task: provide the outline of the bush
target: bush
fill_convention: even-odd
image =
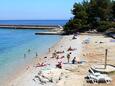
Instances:
[[[98,23],[97,30],[99,32],[104,32],[108,29],[111,28],[111,22],[107,21],[101,21]]]
[[[115,22],[111,22],[110,24],[110,28],[115,28]]]
[[[69,20],[69,23],[68,21],[64,27],[64,31],[67,33],[65,34],[72,34],[75,30],[76,26],[74,22],[76,21],[73,20]]]
[[[71,19],[70,21],[69,19],[69,23],[68,21],[64,26],[64,30],[66,34],[72,34],[78,32],[84,32],[89,30],[89,25],[84,22],[86,21],[79,19]]]
[[[90,26],[88,25],[83,25],[82,28],[79,29],[79,32],[85,32],[89,30],[90,28]]]

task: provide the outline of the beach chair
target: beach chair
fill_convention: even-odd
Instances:
[[[40,82],[42,84],[46,84],[49,80],[45,78],[44,78],[41,76],[37,76],[39,75],[35,76],[35,78],[37,78]]]
[[[98,78],[99,78],[99,82],[103,81],[107,84],[109,84],[112,80],[109,76],[101,75],[99,75]]]
[[[100,75],[100,73],[98,72],[94,72],[91,67],[89,70],[89,74],[90,73],[94,75]]]
[[[102,75],[96,75],[90,74],[86,77],[89,77],[85,80],[88,81],[92,81],[92,83],[97,84],[98,83],[102,83],[103,82],[109,84],[112,80],[110,77]]]
[[[88,81],[92,81],[92,83],[95,83],[93,84],[103,82],[109,84],[112,80],[108,75],[104,74],[102,74],[98,72],[95,73],[92,69],[91,67],[89,70],[89,72],[90,72],[88,76],[86,77],[88,78],[85,78],[88,83]]]
[[[89,71],[90,73],[96,76],[96,75],[108,77],[108,75],[106,74],[102,74],[99,72],[94,72],[92,68],[90,68]]]
[[[106,77],[105,80],[108,85],[112,80],[110,77]]]
[[[89,83],[97,84],[97,79],[94,77],[92,77],[89,75],[85,77],[86,82]]]

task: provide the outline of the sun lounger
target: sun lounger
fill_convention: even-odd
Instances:
[[[49,80],[48,79],[41,76],[35,76],[35,78],[37,78],[40,82],[41,83],[43,84],[44,82],[46,84]]]
[[[107,76],[107,74],[102,74],[99,72],[94,72],[92,68],[90,68],[89,71],[90,73],[96,76],[97,75],[102,76],[100,75],[104,76]]]
[[[110,77],[106,74],[102,74],[99,72],[95,72],[91,69],[93,68],[90,68],[90,73],[96,76],[98,76],[102,77],[100,76],[105,77]]]
[[[86,82],[89,83],[97,84],[98,83],[96,78],[95,77],[91,77],[91,75],[87,75],[85,78]]]
[[[91,82],[95,84],[95,83],[99,83],[103,82],[108,84],[108,82],[109,84],[112,80],[108,75],[99,73],[100,72],[94,72],[90,67],[89,72],[90,72],[89,75],[88,74],[85,78],[87,82]]]
[[[85,77],[87,83],[88,82],[92,82],[93,84],[100,83],[106,83],[108,84],[113,80],[109,77],[101,76],[97,75],[99,76],[95,75],[97,76],[90,74],[89,75]]]
[[[100,75],[100,73],[98,72],[95,73],[92,69],[91,67],[89,70],[89,74],[90,73],[94,75]]]

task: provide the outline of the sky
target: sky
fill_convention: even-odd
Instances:
[[[0,0],[0,20],[47,20],[60,19],[58,20],[63,19],[61,20],[70,19],[72,17],[71,10],[73,6],[74,3],[76,2],[80,2],[83,0]]]

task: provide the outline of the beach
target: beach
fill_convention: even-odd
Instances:
[[[5,0],[1,0],[0,5],[0,13],[1,11],[0,18],[0,86],[115,86],[115,0],[69,0],[65,2],[64,0]]]
[[[114,61],[115,61],[114,55],[115,57],[115,51],[114,46],[115,48],[115,42],[111,42],[112,38],[106,37],[100,34],[96,34],[92,36],[92,34],[83,34],[77,36],[76,39],[72,39],[73,37],[73,35],[62,36],[62,37],[59,42],[57,42],[54,46],[49,49],[49,52],[48,52],[43,55],[39,56],[39,57],[34,59],[34,60],[31,64],[26,66],[26,68],[19,73],[13,78],[7,82],[5,86],[71,86],[98,86],[98,84],[95,85],[93,84],[86,83],[85,79],[83,78],[88,74],[88,70],[91,66],[99,63],[104,64],[104,59],[105,49],[107,49],[109,50],[108,57],[108,64],[115,65]],[[49,77],[43,81],[44,77],[41,81],[38,77],[40,72],[48,72],[48,73]],[[106,86],[114,86],[115,84],[115,74],[110,74],[108,75],[112,78],[112,82]],[[60,58],[52,58],[52,53],[56,52],[54,51],[58,52],[58,57]],[[80,63],[75,64],[71,64],[73,63],[71,62],[74,57],[76,57],[76,60]],[[62,64],[62,69],[58,68],[56,68],[56,66],[60,61]],[[70,62],[68,64],[67,55],[69,53],[71,52]],[[82,43],[87,39],[89,40],[89,43],[87,44]],[[42,63],[46,65],[38,66],[37,65],[38,63]],[[99,86],[104,86],[107,84],[99,84]],[[71,46],[72,50],[68,50]],[[49,80],[49,79],[50,76],[51,78],[51,80]],[[48,80],[50,81],[47,81]]]

